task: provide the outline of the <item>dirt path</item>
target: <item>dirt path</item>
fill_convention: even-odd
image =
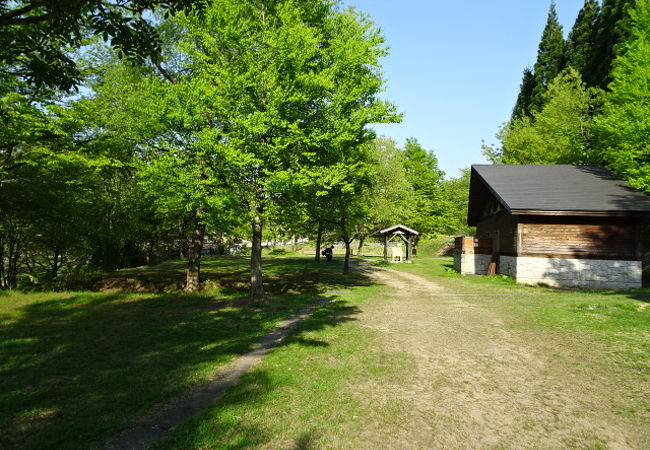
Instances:
[[[568,448],[650,448],[647,429],[642,429],[610,411],[611,402],[622,393],[607,377],[601,377],[587,365],[573,365],[567,361],[579,360],[590,351],[585,343],[565,341],[563,336],[547,335],[542,339],[527,331],[508,326],[507,319],[479,303],[465,301],[436,284],[419,276],[389,269],[374,271],[374,276],[391,290],[384,301],[367,302],[358,318],[361,325],[377,331],[376,352],[401,352],[412,363],[410,372],[395,380],[370,380],[350,386],[350,391],[378,409],[389,407],[399,409],[400,423],[389,425],[369,417],[361,439],[368,448]]]

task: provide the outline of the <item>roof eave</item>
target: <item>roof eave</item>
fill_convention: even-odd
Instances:
[[[509,205],[505,201],[492,187],[475,168],[475,166],[482,166],[480,165],[471,165],[471,173],[476,175],[483,186],[487,189],[489,193],[493,195],[498,202],[504,207],[507,212],[511,213],[512,211]],[[467,222],[469,226],[476,226],[481,219],[479,216],[481,212],[477,212],[477,214],[471,214],[471,211],[469,209],[472,205],[468,205],[468,217]],[[471,194],[471,188],[470,191]]]
[[[513,215],[529,215],[552,216],[574,216],[597,217],[610,217],[614,216],[621,217],[641,217],[650,218],[650,211],[598,211],[576,210],[544,210],[522,209],[514,209],[509,212]]]
[[[414,235],[419,235],[419,232],[411,228],[401,224],[399,224],[387,228],[380,231],[380,234],[384,234],[400,228]]]

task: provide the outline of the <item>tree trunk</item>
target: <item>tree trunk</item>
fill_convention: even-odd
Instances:
[[[412,256],[417,256],[417,247],[420,238],[419,235],[417,235],[413,238],[412,249]]]
[[[5,252],[3,235],[1,233],[0,235],[0,289],[4,289],[5,287],[5,262],[4,264],[5,258]]]
[[[318,226],[318,228],[316,242],[315,260],[316,262],[320,262],[321,252],[321,245],[323,228],[321,223],[319,221]]]
[[[261,244],[262,238],[262,218],[263,208],[259,202],[256,203],[252,224],[252,237],[251,260],[251,272],[250,295],[252,299],[263,299],[265,295],[264,293],[262,267],[262,248]]]
[[[184,259],[188,253],[187,239],[185,235],[185,230],[187,226],[187,219],[184,218],[178,228],[179,244],[179,259]]]
[[[292,250],[293,252],[297,252],[298,244],[298,238],[296,234],[294,234],[293,237],[293,246]]]
[[[5,287],[8,289],[15,289],[17,286],[18,264],[20,257],[20,252],[16,249],[18,245],[10,245],[9,249],[8,260],[8,264],[6,269],[5,280]]]
[[[384,234],[384,247],[383,251],[384,261],[387,262],[388,262],[388,235],[386,234]]]
[[[345,273],[349,271],[349,262],[351,251],[351,243],[353,239],[349,239],[346,237],[348,236],[344,237],[345,247],[345,254],[344,265],[343,269]]]
[[[52,281],[57,277],[59,268],[60,268],[60,255],[59,251],[55,250],[54,252],[51,270],[49,272],[46,278],[50,281]]]
[[[357,256],[362,256],[363,251],[363,247],[365,239],[365,237],[362,233],[360,236],[359,234],[359,243],[357,252]]]
[[[185,290],[188,292],[198,292],[200,288],[200,266],[205,230],[205,224],[201,223],[202,215],[202,210],[198,209],[195,213],[194,223],[188,255],[188,266]]]
[[[7,244],[6,251],[4,256],[6,260],[6,264],[4,267],[4,272],[3,287],[6,289],[15,289],[17,286],[18,264],[21,254],[21,238],[20,233],[14,225],[8,231],[6,240]]]
[[[148,246],[147,247],[147,252],[145,258],[145,262],[147,266],[151,264],[151,262],[153,254],[153,243],[154,242],[150,241]]]

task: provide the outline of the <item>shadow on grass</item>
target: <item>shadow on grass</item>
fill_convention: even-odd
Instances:
[[[263,266],[265,292],[271,296],[289,295],[298,296],[322,294],[330,286],[352,285],[359,282],[364,283],[364,277],[355,271],[342,273],[342,261],[326,262],[317,263],[310,258],[302,257],[268,257],[264,258]],[[111,292],[138,293],[181,293],[185,279],[186,262],[182,261],[169,261],[156,266],[135,268],[108,273],[94,286],[94,290]],[[201,279],[204,292],[212,293],[217,291],[220,295],[231,296],[246,296],[249,291],[250,260],[246,257],[225,256],[215,257],[206,256],[202,262]]]
[[[650,303],[650,288],[643,288],[641,289],[635,289],[616,291],[610,291],[605,293],[606,295],[613,296],[624,296],[630,299],[646,303]]]
[[[179,428],[173,431],[169,438],[152,446],[154,450],[172,449],[217,448],[225,449],[274,448],[273,443],[280,448],[286,448],[306,450],[315,448],[318,435],[315,431],[300,432],[295,438],[278,443],[269,432],[249,423],[242,417],[230,414],[219,414],[219,411],[211,410],[210,412],[191,418]],[[262,401],[266,394],[274,389],[277,383],[266,371],[257,370],[252,374],[247,376],[221,399],[217,408],[227,409],[241,405],[250,405]],[[206,414],[210,414],[210,418],[206,421]]]
[[[266,397],[285,384],[284,377],[275,375],[271,376],[266,370],[257,369],[244,376],[238,384],[226,392],[211,409],[190,419],[172,432],[167,438],[153,447],[158,449],[195,448],[217,448],[240,449],[255,447],[267,447],[279,444],[272,441],[273,437],[266,431],[247,423],[246,414],[232,414],[232,407],[251,406],[264,402]],[[356,320],[353,316],[360,312],[357,307],[333,297],[331,302],[320,306],[305,320],[296,326],[295,330],[282,342],[281,347],[295,344],[319,347],[327,347],[328,343],[304,337],[304,333],[319,330]],[[314,448],[318,436],[314,431],[301,432],[290,442],[281,442],[283,448],[307,449]]]
[[[270,440],[268,433],[255,426],[248,425],[237,416],[230,415],[214,421],[204,421],[208,412],[191,418],[178,428],[174,430],[168,438],[152,446],[156,450],[166,449],[215,448],[244,449],[262,445]],[[249,375],[245,376],[237,385],[230,389],[219,401],[219,406],[231,406],[255,403],[268,392],[273,389],[274,383],[266,371],[256,370],[253,378]]]
[[[273,266],[272,276],[292,284],[290,292],[262,304],[243,305],[238,299],[183,295],[151,295],[79,293],[75,294],[58,294],[49,299],[30,302],[14,313],[0,317],[0,379],[0,448],[84,448],[134,424],[134,420],[148,413],[153,406],[183,391],[193,384],[214,374],[214,368],[247,351],[278,322],[308,304],[315,304],[313,294],[322,295],[335,280],[337,286],[369,285],[371,281],[359,273],[341,278],[330,271],[311,268],[300,275],[298,262]],[[312,327],[335,326],[357,312],[331,296],[332,302],[319,306],[310,322]],[[323,346],[328,344],[295,335],[288,341],[307,346]]]

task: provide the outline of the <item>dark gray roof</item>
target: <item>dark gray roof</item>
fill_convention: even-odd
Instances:
[[[479,219],[489,192],[497,198],[507,210],[513,213],[542,212],[609,213],[616,215],[643,216],[650,216],[650,196],[631,187],[600,166],[544,165],[472,165],[469,212],[468,222],[474,223]]]

